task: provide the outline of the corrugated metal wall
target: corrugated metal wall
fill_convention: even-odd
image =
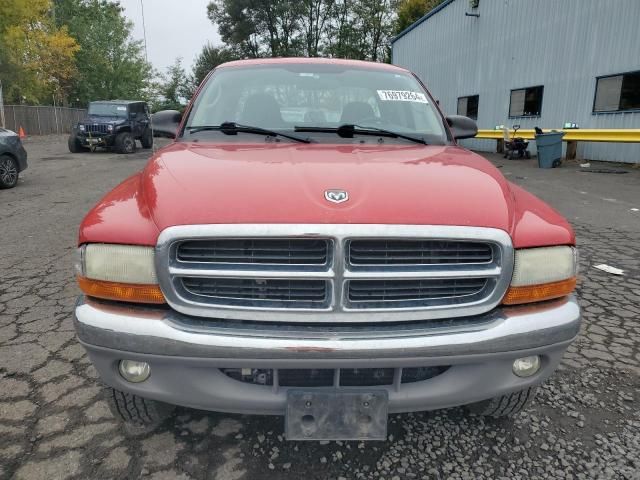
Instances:
[[[408,68],[420,76],[446,113],[455,114],[459,96],[479,95],[478,126],[482,129],[491,129],[498,125],[520,124],[524,128],[561,128],[565,122],[577,123],[581,128],[640,128],[640,112],[592,114],[596,77],[640,70],[640,0],[480,0],[479,8],[471,10],[468,0],[455,0],[393,43],[393,63]],[[640,163],[640,144],[624,144],[581,142],[578,146],[578,158]],[[544,85],[541,117],[509,119],[508,114],[511,89]],[[495,140],[468,140],[463,143],[470,148],[487,151],[495,150]],[[478,12],[479,18],[465,16],[465,12]]]

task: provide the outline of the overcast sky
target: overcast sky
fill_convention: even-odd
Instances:
[[[207,19],[206,10],[209,0],[143,0],[144,8],[148,54],[149,60],[157,70],[164,73],[167,67],[173,63],[176,57],[182,57],[185,68],[189,72],[196,57],[200,52],[203,45],[209,42],[215,45],[221,43],[216,27]],[[134,23],[133,36],[137,39],[143,40],[141,0],[120,0],[120,4],[125,8],[125,15]]]

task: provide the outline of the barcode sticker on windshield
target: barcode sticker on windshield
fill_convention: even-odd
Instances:
[[[403,101],[423,103],[428,103],[428,101],[425,94],[418,92],[409,91],[387,90],[377,90],[380,99],[384,101]]]

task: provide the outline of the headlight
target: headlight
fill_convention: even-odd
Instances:
[[[503,300],[503,304],[517,304],[534,302],[552,299],[568,295],[575,289],[578,263],[576,249],[568,246],[558,246],[515,250],[514,270],[510,287]]]
[[[85,125],[81,124],[78,127],[79,131],[84,132],[85,130]]]
[[[90,296],[113,300],[149,303],[164,303],[164,297],[158,285],[155,270],[153,247],[107,244],[89,244],[79,249],[76,265],[76,269],[79,286],[83,292]]]
[[[107,130],[108,132],[112,132],[114,127],[112,124],[108,124],[110,125],[107,125]]]

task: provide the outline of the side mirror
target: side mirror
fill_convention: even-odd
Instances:
[[[478,131],[477,125],[475,121],[465,116],[453,115],[445,117],[453,136],[456,140],[475,137]]]
[[[151,115],[151,119],[154,136],[159,137],[176,138],[179,125],[182,119],[182,114],[175,110],[164,110]]]

